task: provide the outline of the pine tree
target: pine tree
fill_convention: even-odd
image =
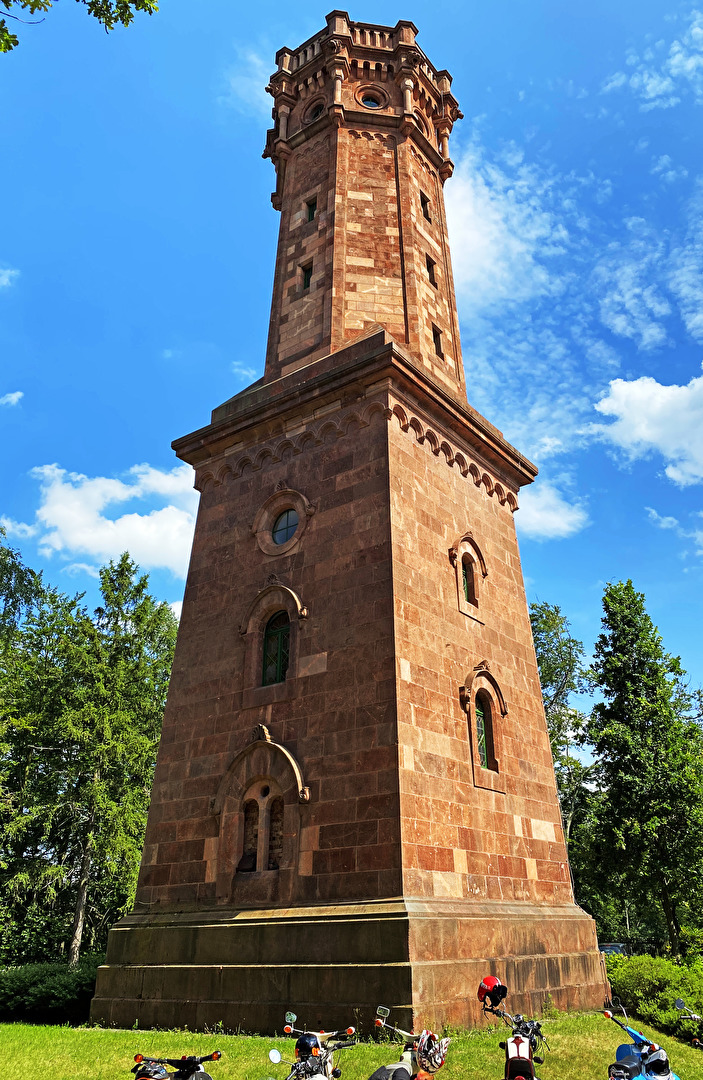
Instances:
[[[694,696],[686,688],[680,660],[666,653],[660,636],[645,609],[645,599],[629,581],[607,585],[603,599],[603,630],[596,644],[592,682],[604,699],[593,708],[586,730],[597,761],[603,796],[594,829],[599,868],[604,887],[615,893],[617,882],[623,880],[642,904],[658,904],[665,918],[672,952],[680,953],[680,913],[683,905],[700,907],[703,848],[703,741],[699,726],[691,717]]]

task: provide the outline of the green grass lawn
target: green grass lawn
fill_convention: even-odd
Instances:
[[[276,1045],[287,1059],[292,1055],[292,1041],[285,1038],[209,1035],[178,1032],[133,1031],[6,1024],[0,1026],[0,1047],[6,1076],[26,1080],[109,1080],[119,1077],[129,1079],[134,1054],[177,1057],[184,1053],[207,1054],[218,1048],[224,1053],[221,1061],[210,1066],[214,1080],[284,1080],[287,1073],[283,1065],[273,1066],[267,1059],[268,1050]],[[544,1021],[544,1029],[552,1049],[538,1071],[543,1080],[606,1080],[608,1064],[614,1060],[619,1031],[600,1014],[575,1014]],[[503,1053],[497,1045],[506,1030],[487,1025],[487,1029],[454,1035],[445,1066],[439,1075],[442,1080],[501,1080],[503,1073]],[[396,1047],[388,1044],[363,1043],[341,1054],[342,1080],[365,1080],[380,1065],[397,1059]],[[671,1037],[656,1034],[655,1029],[646,1026],[645,1031],[668,1050],[674,1071],[684,1080],[703,1080],[703,1053]]]

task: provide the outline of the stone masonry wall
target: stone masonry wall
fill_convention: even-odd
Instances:
[[[251,906],[400,894],[398,788],[394,712],[394,678],[386,442],[388,425],[378,410],[364,427],[354,422],[341,439],[335,422],[316,432],[299,454],[283,450],[283,459],[206,486],[202,496],[152,798],[136,910],[169,910],[178,905],[215,904],[218,867],[218,820],[211,808],[234,757],[249,743],[252,729],[261,723],[302,762],[310,802],[286,806],[287,833],[294,833],[295,865],[282,866],[279,873],[246,875],[246,882],[220,901]],[[309,614],[297,623],[294,660],[285,683],[261,688],[258,664],[253,679],[246,678],[246,641],[239,631],[250,607],[272,574],[300,597]],[[250,528],[257,512],[279,485],[309,494],[314,508],[298,543],[284,555],[262,553]],[[241,851],[230,856],[232,876]]]
[[[573,900],[513,519],[508,503],[462,474],[427,442],[419,443],[411,426],[405,432],[395,420],[390,427],[390,472],[393,555],[404,892],[411,896],[562,904]],[[468,612],[460,607],[457,584],[458,568],[450,562],[449,549],[469,532],[485,559],[486,578],[479,569],[479,604]],[[477,687],[494,698],[493,722],[498,770],[482,768],[477,759],[474,702]],[[475,678],[466,712],[459,690]],[[491,676],[498,685],[508,710],[503,717]]]

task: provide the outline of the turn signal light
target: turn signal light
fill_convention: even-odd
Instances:
[[[345,1030],[348,1035],[353,1035],[355,1032],[355,1028],[353,1027],[349,1027]]]
[[[375,1026],[383,1027],[383,1021],[379,1018],[378,1017],[375,1021]]]
[[[220,1059],[222,1055],[220,1051],[214,1051],[212,1055],[212,1059],[216,1061]]]
[[[144,1060],[143,1055],[137,1053],[134,1057],[134,1061],[137,1063],[141,1063]]]
[[[605,1010],[603,1014],[605,1018],[609,1018],[608,1019],[612,1018],[612,1013],[613,1012]]]
[[[289,1034],[291,1034],[293,1029],[291,1025],[285,1025],[284,1028],[284,1033]]]

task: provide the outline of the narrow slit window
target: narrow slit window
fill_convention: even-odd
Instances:
[[[259,808],[256,800],[250,799],[244,805],[244,842],[243,853],[236,868],[238,873],[254,873],[257,869],[258,834],[259,828]]]
[[[313,266],[311,262],[309,265],[302,267],[302,289],[306,290],[310,289],[313,270]]]
[[[432,327],[432,333],[435,352],[438,357],[444,358],[444,354],[442,346],[442,333],[440,329],[433,324]]]
[[[289,663],[290,653],[290,622],[287,612],[281,610],[269,619],[264,632],[263,653],[263,670],[262,685],[266,686],[285,681]]]
[[[438,284],[435,271],[436,263],[429,255],[426,255],[426,264],[428,277],[431,284],[437,289]]]
[[[464,555],[462,559],[462,587],[465,601],[474,606],[478,606],[478,602],[476,589],[475,566],[473,562],[468,555]]]
[[[318,199],[314,198],[306,202],[307,212],[307,221],[310,222],[314,220],[316,215],[317,209],[317,200]]]
[[[424,218],[431,223],[432,219],[430,209],[430,202],[429,197],[422,192],[420,192],[420,200],[422,212]]]
[[[486,692],[480,692],[476,697],[474,710],[475,714],[476,734],[479,762],[482,768],[489,769],[496,771],[497,767],[494,752],[492,704]]]
[[[283,837],[284,803],[283,798],[279,796],[272,800],[270,804],[269,831],[269,845],[267,870],[279,870],[283,854]]]

